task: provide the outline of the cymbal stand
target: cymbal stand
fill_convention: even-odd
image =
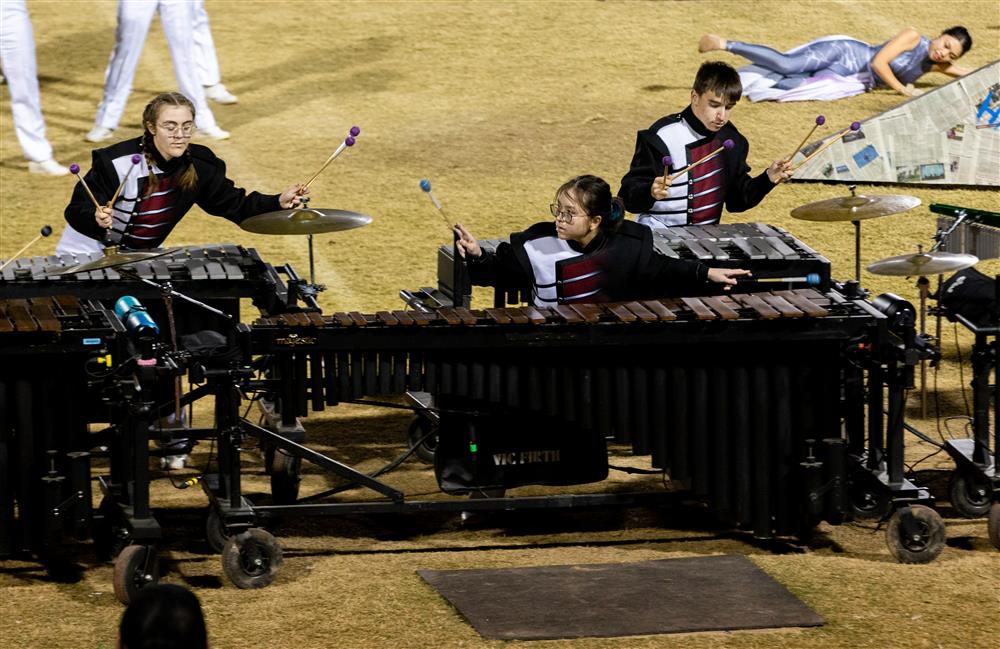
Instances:
[[[852,220],[855,230],[855,279],[860,285],[861,277],[861,264],[860,260],[861,244],[861,224],[860,220]],[[852,197],[856,197],[856,185],[850,185],[849,188]],[[857,208],[851,207],[852,212]]]
[[[919,324],[921,337],[926,334],[926,317],[927,309],[926,304],[929,293],[929,282],[928,278],[924,276],[919,276],[916,286],[918,287],[920,303]],[[922,358],[920,361],[920,392],[921,410],[922,418],[926,420],[927,414],[926,366],[926,360]]]
[[[120,267],[116,269],[118,273],[125,276],[145,283],[158,289],[164,299],[171,298],[179,298],[186,301],[207,311],[231,321],[233,320],[232,316],[222,311],[184,294],[174,290],[169,282],[159,283],[140,276],[136,271]]]

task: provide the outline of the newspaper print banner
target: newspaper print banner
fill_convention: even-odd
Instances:
[[[995,61],[969,74],[912,99],[888,111],[863,121],[860,131],[850,133],[804,165],[795,174],[795,180],[977,186],[1000,186],[1000,61]],[[800,161],[819,148],[827,139],[809,144],[793,160]]]

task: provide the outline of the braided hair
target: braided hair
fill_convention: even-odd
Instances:
[[[185,107],[190,110],[193,119],[195,115],[195,108],[192,102],[183,94],[175,92],[157,94],[144,108],[142,119],[144,128],[141,145],[147,166],[150,170],[145,195],[148,196],[155,192],[159,182],[152,170],[154,163],[153,154],[155,147],[151,128],[156,125],[161,110],[168,106]],[[179,186],[182,191],[191,191],[197,186],[197,174],[191,157],[190,146],[183,154],[185,164],[181,167],[183,171],[179,180]]]
[[[614,231],[622,221],[625,213],[623,201],[618,196],[612,196],[609,184],[599,177],[592,175],[583,175],[572,178],[557,189],[556,199],[563,196],[572,190],[576,200],[585,211],[588,216],[602,216],[600,225],[602,229]]]

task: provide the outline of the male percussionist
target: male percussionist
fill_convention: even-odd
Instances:
[[[691,104],[681,112],[663,117],[637,134],[635,151],[628,173],[624,176],[619,194],[627,211],[637,214],[637,221],[656,229],[679,225],[716,224],[721,218],[723,205],[731,212],[741,212],[756,206],[775,185],[788,179],[791,174],[791,163],[780,160],[775,161],[759,176],[750,178],[747,160],[748,142],[729,121],[730,113],[742,95],[742,86],[736,69],[722,62],[705,62],[698,70],[691,92]],[[670,156],[668,175],[715,152],[719,152],[688,172],[672,177],[665,176],[664,157]],[[729,139],[731,148],[723,148]]]

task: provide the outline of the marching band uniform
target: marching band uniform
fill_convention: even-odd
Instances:
[[[715,133],[704,126],[689,106],[679,113],[663,117],[648,128],[637,133],[635,152],[628,172],[623,178],[619,193],[627,211],[637,214],[637,222],[658,229],[679,225],[716,224],[721,219],[723,204],[729,212],[743,212],[756,206],[775,186],[765,171],[753,179],[748,174],[750,168],[747,164],[748,142],[730,122]],[[722,152],[698,166],[672,180],[667,200],[657,200],[649,193],[654,178],[664,175],[663,156],[671,156],[673,169],[680,169],[718,149],[726,139],[733,140],[733,148]]]
[[[541,222],[510,236],[510,243],[500,243],[495,253],[484,250],[480,257],[467,257],[470,276],[474,285],[513,287],[532,285],[532,302],[536,307],[577,302],[604,302],[663,296],[669,294],[681,294],[707,279],[708,268],[702,263],[670,258],[654,252],[651,229],[629,221],[622,221],[611,231],[601,228],[586,247],[581,247],[577,242],[558,239],[554,222]]]
[[[114,206],[114,224],[110,230],[103,230],[95,220],[93,203],[79,181],[64,215],[68,225],[56,249],[57,254],[78,253],[100,250],[99,242],[106,234],[111,242],[132,249],[145,249],[158,247],[195,203],[211,215],[223,217],[237,223],[253,215],[280,210],[279,195],[267,195],[238,188],[226,175],[225,163],[205,146],[190,144],[186,155],[165,162],[157,151],[153,151],[154,170],[159,183],[152,195],[144,196],[150,171],[145,156],[130,173],[132,155],[142,153],[141,138],[133,138],[93,152],[91,168],[84,178],[98,202],[104,203],[112,197],[124,177],[128,178]],[[194,164],[197,175],[197,184],[193,191],[181,191],[178,180],[189,164]]]

